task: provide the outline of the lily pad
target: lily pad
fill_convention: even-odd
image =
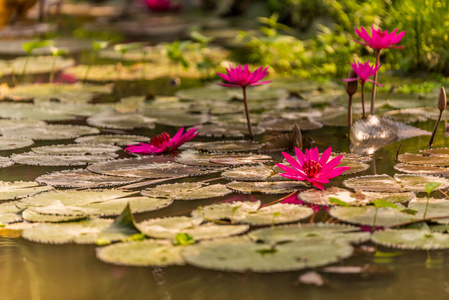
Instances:
[[[24,103],[6,102],[2,102],[0,105],[0,117],[10,119],[22,119],[34,121],[62,121],[73,120],[77,118],[75,116],[62,111],[60,111],[51,107],[45,107],[36,105],[32,103]],[[22,128],[34,128],[35,124],[29,122],[29,124],[25,126],[25,122],[22,126],[16,127],[10,127],[1,130],[7,132],[16,130],[20,130]],[[45,123],[41,123],[39,128],[45,127]]]
[[[98,129],[86,126],[65,125],[61,125],[47,125],[40,127],[23,127],[19,129],[13,129],[5,130],[1,133],[5,136],[17,138],[26,138],[36,140],[57,140],[70,139],[78,137],[84,135],[93,134],[97,134],[100,132]]]
[[[415,229],[401,229],[399,230],[391,230],[377,231],[373,234],[372,239],[373,242],[387,247],[394,248],[418,250],[424,250],[449,249],[449,235],[441,233]]]
[[[200,220],[184,216],[179,217],[170,217],[146,220],[137,225],[140,231],[149,237],[163,239],[174,239],[178,233],[186,233],[193,237],[195,241],[205,239],[209,239],[220,238],[244,233],[249,229],[249,225],[219,225],[212,223],[204,223]]]
[[[199,151],[189,149],[184,151],[183,152],[176,156],[175,161],[178,163],[186,165],[200,166],[205,167],[223,167],[223,165],[210,162],[211,158],[215,157],[215,154],[208,153],[204,152],[197,152]]]
[[[352,207],[334,206],[329,210],[329,214],[333,217],[337,219],[348,223],[361,225],[372,226],[374,223],[376,213],[376,209],[374,206]],[[381,207],[377,209],[377,215],[376,219],[375,226],[387,227],[410,221],[416,219],[413,215],[402,212],[400,210],[388,207]]]
[[[227,179],[239,181],[290,181],[290,179],[284,177],[279,175],[277,175],[283,171],[279,167],[273,166],[258,165],[256,166],[244,166],[227,170],[222,173],[222,176]]]
[[[422,165],[416,165],[405,163],[398,163],[400,164],[396,164],[393,168],[397,171],[410,174],[430,175],[439,176],[449,176],[449,168],[445,168],[432,166]]]
[[[143,109],[139,113],[148,118],[152,118],[156,119],[156,123],[169,126],[178,127],[194,126],[200,124],[206,123],[210,121],[210,116],[206,114],[192,114],[185,112],[181,112],[174,110],[164,110],[162,115],[160,111],[152,109]]]
[[[404,193],[392,193],[370,192],[356,192],[354,193],[347,190],[335,187],[332,187],[324,190],[309,189],[298,194],[298,198],[307,203],[318,205],[333,206],[334,204],[330,202],[329,197],[336,198],[350,205],[357,206],[361,206],[370,204],[375,200],[381,199],[395,203],[405,203],[415,198],[415,196],[412,192]]]
[[[291,182],[293,181],[282,181],[260,182],[239,182],[235,181],[227,184],[227,187],[235,191],[247,194],[255,193],[270,194],[282,194],[294,192],[294,191],[303,189],[309,187],[306,183],[299,181]]]
[[[8,158],[6,157],[0,157],[0,168],[8,167],[14,164],[14,162]]]
[[[159,185],[153,188],[149,188],[142,191],[141,193],[143,196],[159,198],[167,198],[175,200],[191,200],[204,199],[224,196],[233,192],[224,185],[220,184],[216,184],[210,185],[199,182],[186,182],[184,183],[179,183]]]
[[[418,198],[409,203],[409,208],[417,211],[415,215],[418,218],[424,218],[424,211],[425,213],[425,218],[440,217],[432,221],[442,224],[449,224],[449,218],[440,218],[442,217],[449,216],[449,202],[447,199],[423,198]],[[428,199],[428,204],[426,203]]]
[[[263,128],[269,131],[274,131],[287,132],[291,131],[292,125],[292,120],[282,118],[270,117],[259,122],[258,126]],[[319,129],[323,127],[323,124],[311,118],[306,118],[302,119],[298,119],[293,122],[297,123],[299,127],[302,131],[313,130]]]
[[[143,116],[138,114],[132,113],[118,113],[111,111],[105,111],[90,117],[86,120],[87,124],[97,127],[105,128],[118,129],[129,130],[137,128],[145,128],[154,129],[156,119]]]
[[[106,263],[129,266],[155,266],[160,267],[174,265],[184,265],[185,263],[180,254],[181,250],[185,247],[179,246],[174,246],[171,242],[163,240],[146,240],[142,241],[137,241],[110,245],[103,247],[97,249],[97,258]]]
[[[371,235],[369,232],[359,232],[359,228],[353,226],[341,224],[321,223],[317,223],[313,224],[304,224],[284,225],[258,229],[251,231],[248,235],[254,242],[262,242],[270,244],[275,244],[291,241],[310,240],[308,239],[343,241],[354,243],[361,243],[369,240]]]
[[[51,190],[53,188],[46,186],[40,186],[34,182],[26,181],[20,181],[12,182],[0,181],[0,200],[13,200],[35,195],[39,193]]]
[[[28,61],[26,70],[26,74],[38,74],[47,73],[51,72],[52,68],[53,60],[53,56],[33,56],[28,58]],[[26,58],[24,57],[19,57],[9,61],[1,61],[2,69],[2,75],[8,75],[14,73],[16,74],[22,71],[25,64]],[[54,66],[54,70],[57,71],[67,68],[75,64],[74,60],[70,58],[56,57]]]
[[[223,271],[244,272],[250,271],[255,272],[274,272],[291,271],[320,266],[329,264],[335,262],[352,255],[352,248],[349,244],[330,241],[319,241],[313,240],[299,241],[277,245],[274,247],[264,244],[255,243],[245,236],[241,237],[233,237],[208,241],[203,241],[197,244],[184,248],[181,253],[182,256],[188,264],[203,268]]]
[[[439,155],[449,155],[449,148],[433,148],[431,149],[427,149],[419,150],[419,152],[428,154]]]
[[[449,166],[449,155],[441,154],[419,154],[405,153],[407,154],[402,154],[398,156],[398,160],[403,163],[406,163],[416,165],[421,165],[439,167],[445,167]]]
[[[113,176],[118,176],[140,178],[149,178],[153,179],[160,178],[166,178],[184,176],[196,176],[218,172],[222,171],[222,169],[211,169],[194,166],[189,166],[176,163],[154,163],[154,159],[150,158],[138,158],[124,159],[90,165],[88,168],[89,171],[96,173]]]
[[[140,180],[135,178],[128,177],[110,176],[93,173],[87,170],[83,169],[79,169],[75,170],[68,170],[56,172],[40,176],[34,180],[38,183],[56,187],[88,188],[94,188],[116,186],[134,183]]]
[[[0,149],[1,151],[6,150],[10,150],[22,148],[30,146],[34,143],[34,141],[30,139],[17,138],[13,138],[1,136],[0,139]]]
[[[88,136],[82,137],[75,139],[75,143],[88,144],[103,144],[123,146],[134,144],[137,144],[141,142],[148,142],[149,138],[144,136],[132,135],[94,135],[92,136]]]
[[[274,88],[266,86],[259,86],[251,89],[247,89],[247,98],[251,101],[258,101],[274,99],[278,99],[287,98],[289,94],[286,89],[278,88]],[[231,89],[230,92],[235,98],[239,99],[243,99],[243,95],[241,90],[235,89]]]
[[[116,146],[104,144],[62,144],[58,145],[44,146],[39,147],[35,147],[30,150],[38,154],[59,155],[96,155],[116,152],[121,150],[121,148]]]
[[[400,184],[392,177],[388,175],[384,174],[382,175],[372,175],[352,178],[345,180],[343,183],[344,186],[355,190],[367,191],[376,192],[389,192],[394,193],[399,192],[403,192],[404,190]]]
[[[44,126],[46,123],[43,121],[38,120],[22,119],[0,119],[0,132],[6,129],[16,129],[29,126]]]
[[[30,209],[25,209],[22,213],[22,218],[26,221],[36,223],[59,223],[64,222],[75,221],[85,219],[87,215],[65,215],[45,214],[39,213],[34,211]]]
[[[112,160],[118,156],[118,154],[112,153],[101,154],[93,155],[58,155],[40,154],[32,152],[28,152],[20,154],[14,154],[10,157],[15,163],[27,165],[50,166],[77,166],[100,162],[103,161]]]
[[[394,177],[403,187],[404,189],[408,191],[421,192],[425,192],[425,187],[427,183],[432,182],[437,182],[442,184],[437,189],[443,189],[449,187],[449,180],[445,178],[438,177],[426,175],[401,174],[395,174]]]
[[[213,137],[219,138],[220,137],[229,137],[236,138],[243,137],[249,134],[246,124],[231,124],[227,125],[207,124],[203,124],[195,126],[200,136]],[[259,135],[264,133],[265,129],[260,127],[252,127],[252,131],[253,135]]]
[[[232,223],[239,223],[255,225],[265,225],[286,223],[298,221],[309,217],[313,214],[313,210],[310,208],[293,204],[283,204],[279,203],[264,207],[260,207],[260,201],[254,202],[231,202],[215,204],[202,207],[197,210],[192,211],[192,216],[195,218],[202,218],[206,220],[228,220]]]
[[[248,165],[261,164],[265,163],[269,163],[273,161],[271,157],[266,155],[243,154],[229,154],[225,155],[215,156],[210,159],[210,162],[215,163],[221,165],[231,166]]]
[[[261,144],[257,142],[245,141],[234,140],[230,141],[206,142],[195,143],[191,146],[195,149],[201,151],[220,153],[239,152],[247,152],[254,151],[260,148]]]
[[[202,87],[198,88],[184,89],[176,92],[175,95],[181,99],[186,100],[195,101],[208,100],[212,100],[218,102],[228,101],[232,99],[232,96],[228,89],[215,84]]]

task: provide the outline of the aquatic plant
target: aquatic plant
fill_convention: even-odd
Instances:
[[[426,204],[425,209],[423,215],[423,219],[427,218],[426,217],[427,212],[429,203],[430,195],[433,191],[441,185],[441,182],[428,182],[425,187],[425,190],[427,194]]]
[[[245,107],[245,111],[247,122],[249,134],[252,141],[254,141],[254,137],[252,132],[248,108],[246,92],[246,87],[251,86],[266,84],[272,81],[261,81],[264,77],[268,75],[268,68],[261,67],[257,69],[253,72],[250,72],[247,64],[246,63],[243,69],[242,69],[241,65],[235,68],[229,67],[231,68],[226,69],[228,74],[224,74],[217,72],[219,76],[229,83],[217,83],[220,85],[230,87],[241,87],[243,91],[243,99]]]
[[[108,47],[109,43],[108,41],[93,41],[92,44],[93,50],[89,64],[83,77],[82,82],[85,82],[87,78],[89,72],[99,51]]]
[[[26,53],[26,58],[22,71],[21,76],[25,75],[29,59],[30,56],[32,51],[39,48],[47,47],[53,45],[54,41],[50,40],[36,40],[38,41],[34,41],[23,43],[22,46],[23,49]]]
[[[53,56],[52,66],[51,67],[51,71],[49,79],[49,81],[51,84],[54,80],[54,75],[56,59],[58,56],[62,56],[67,54],[67,51],[64,49],[59,48],[55,47],[52,46],[51,48],[50,46],[50,50]]]
[[[442,114],[446,107],[447,103],[446,93],[444,87],[441,87],[439,95],[438,106],[438,107],[440,111],[438,118],[433,131],[431,138],[429,142],[429,148],[431,149],[432,147],[434,138],[436,134],[437,129],[441,120]]]
[[[282,164],[275,164],[280,168],[286,172],[279,175],[290,179],[303,181],[305,180],[309,182],[318,189],[324,190],[324,186],[323,183],[329,183],[329,179],[339,176],[345,171],[349,170],[351,167],[337,167],[340,163],[343,156],[338,156],[329,161],[332,150],[331,146],[325,150],[320,157],[319,152],[317,147],[310,149],[306,149],[304,154],[300,149],[295,147],[295,151],[297,160],[292,157],[288,153],[282,152],[283,156],[292,167],[288,167]]]
[[[346,87],[346,91],[349,97],[348,102],[348,139],[349,137],[350,130],[352,126],[352,99],[353,95],[357,92],[357,86],[358,88],[357,80],[353,80],[355,81],[351,81],[347,82]],[[351,69],[349,73],[348,78],[350,79],[352,78],[357,79],[357,75],[353,69]]]
[[[354,63],[351,63],[352,68],[359,78],[361,86],[362,109],[363,113],[363,118],[366,118],[365,108],[364,93],[364,89],[366,81],[371,82],[375,85],[377,85],[382,86],[382,85],[375,81],[368,78],[376,74],[380,66],[379,64],[373,65],[371,66],[367,60],[364,64],[360,63],[356,63],[354,59]],[[344,82],[351,82],[359,80],[356,78],[346,78],[348,79],[343,79]]]
[[[364,42],[358,41],[356,39],[356,42],[374,49],[376,56],[376,65],[379,65],[380,59],[380,53],[382,49],[394,48],[403,50],[404,46],[394,45],[400,42],[402,38],[405,34],[405,30],[397,34],[398,29],[396,28],[392,33],[388,33],[386,29],[383,33],[381,29],[376,30],[372,25],[372,37],[367,32],[362,26],[360,30],[356,29],[354,30],[360,38],[364,40]],[[376,86],[374,83],[373,85],[371,103],[370,114],[374,116],[374,107],[376,92]],[[377,69],[374,75],[374,81],[377,81],[378,74]]]
[[[195,128],[189,129],[184,135],[184,128],[180,128],[178,132],[172,137],[166,132],[164,132],[151,139],[149,144],[145,143],[141,143],[138,145],[128,145],[124,150],[130,153],[149,154],[156,154],[167,153],[173,151],[186,142],[192,139],[198,135]]]

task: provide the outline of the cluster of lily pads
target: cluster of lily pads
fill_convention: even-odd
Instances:
[[[307,180],[295,181],[280,175],[292,160],[278,160],[276,153],[303,147],[301,132],[308,133],[326,126],[347,126],[347,103],[338,84],[275,78],[270,85],[244,89],[266,76],[266,69],[259,68],[250,81],[233,82],[237,68],[230,68],[224,77],[231,85],[243,87],[243,93],[213,84],[198,88],[178,90],[173,97],[157,96],[152,99],[136,96],[123,98],[114,103],[98,103],[99,97],[112,93],[112,87],[82,83],[25,85],[1,89],[0,118],[0,151],[24,149],[28,151],[0,158],[0,167],[7,168],[14,164],[41,166],[80,166],[85,168],[57,171],[39,176],[32,182],[0,182],[0,221],[6,230],[19,230],[23,238],[35,242],[55,244],[97,244],[97,258],[108,263],[135,266],[162,266],[190,264],[202,268],[241,272],[280,272],[323,266],[350,257],[358,244],[370,241],[387,247],[413,249],[449,249],[449,206],[447,200],[429,198],[432,190],[449,188],[449,180],[445,177],[449,163],[449,149],[435,149],[399,155],[395,169],[406,174],[386,175],[366,175],[373,151],[396,140],[430,133],[399,122],[409,123],[442,117],[432,109],[439,91],[426,96],[391,94],[377,95],[377,112],[389,117],[353,125],[351,134],[354,153],[331,153],[328,149],[321,157],[339,160],[345,189],[333,186],[317,191]],[[169,59],[162,60],[158,49],[136,45],[115,47],[116,51],[104,50],[102,44],[94,45],[93,61],[99,56],[110,59],[145,62],[136,66],[96,65],[77,66],[64,71],[84,82],[149,79],[166,75]],[[134,129],[152,130],[160,126],[196,128],[199,137],[184,144],[174,153],[147,156],[123,152],[123,147],[149,141],[148,137],[131,134]],[[132,214],[158,211],[167,217],[149,219],[136,223]],[[18,67],[32,72],[34,60],[47,61],[30,56],[31,51]],[[182,215],[174,215],[177,202],[193,203],[190,210]],[[323,211],[330,216],[324,223],[313,223],[315,216]],[[51,61],[62,68],[64,60],[55,54]],[[360,105],[353,105],[354,114],[363,115],[364,108]],[[32,146],[42,141],[56,141],[53,145]],[[224,54],[219,51],[209,53],[219,61]],[[251,75],[246,66],[237,70]],[[167,139],[168,133],[150,141]],[[196,61],[196,53],[190,53],[189,60]],[[407,228],[419,222],[421,229]],[[255,142],[242,139],[255,136]],[[246,118],[243,113],[242,100],[245,104]],[[183,70],[178,76],[189,76]],[[319,171],[308,166],[311,172]],[[275,197],[281,198],[269,203]]]

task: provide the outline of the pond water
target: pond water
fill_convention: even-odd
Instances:
[[[327,285],[323,287],[299,284],[298,277],[307,271],[287,272],[266,274],[211,271],[188,266],[159,268],[143,267],[126,267],[102,263],[95,256],[96,246],[70,245],[49,245],[30,242],[21,238],[4,236],[0,238],[0,289],[1,299],[46,299],[164,299],[196,300],[223,299],[360,299],[447,299],[449,295],[449,251],[397,251],[366,243],[356,248],[353,256],[335,265],[340,266],[360,266],[369,265],[376,268],[376,272],[368,276],[341,274],[343,275],[323,275]],[[401,152],[410,152],[426,148],[429,137],[417,137],[392,144],[376,152],[371,166],[364,174],[395,174],[393,167],[397,149],[402,144]],[[347,151],[348,147],[344,128],[326,127],[310,133],[321,151],[332,144],[334,151]],[[235,194],[208,200],[186,201],[178,201],[166,208],[154,212],[135,215],[137,221],[153,217],[187,214],[198,206],[225,200]],[[37,177],[50,171],[68,169],[68,167],[38,167],[19,165],[0,169],[0,180],[14,181],[19,180],[33,180]],[[158,126],[152,130],[136,130],[131,133],[151,136],[166,129],[173,134],[173,128]],[[444,137],[444,131],[441,127],[435,140],[435,147],[449,147],[449,140]],[[432,131],[435,121],[416,124],[421,128]],[[266,202],[279,198],[278,196],[260,195],[259,199]],[[7,156],[15,152],[26,152],[28,147],[17,151],[2,151],[1,156]],[[34,146],[57,144],[53,142],[37,142]],[[341,186],[341,181],[349,176],[344,176],[332,182]],[[316,216],[317,221],[324,216],[320,214]],[[378,255],[372,254],[376,248]],[[204,176],[210,178],[215,176]]]

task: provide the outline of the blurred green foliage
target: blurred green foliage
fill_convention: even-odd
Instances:
[[[404,50],[388,49],[383,51],[381,56],[382,70],[389,69],[407,71],[420,70],[449,75],[449,53],[447,28],[449,24],[449,0],[381,0],[377,1],[357,0],[269,0],[265,3],[273,15],[269,18],[260,18],[264,27],[261,30],[262,36],[251,36],[247,33],[242,33],[241,37],[246,43],[246,59],[249,63],[271,65],[277,72],[308,77],[336,76],[345,77],[350,69],[349,63],[355,58],[375,60],[371,50],[354,42],[358,38],[353,29],[364,26],[370,34],[372,24],[390,32],[396,28],[400,31],[405,30],[406,34],[400,44],[406,46]],[[289,25],[294,31],[289,30],[279,23]]]

